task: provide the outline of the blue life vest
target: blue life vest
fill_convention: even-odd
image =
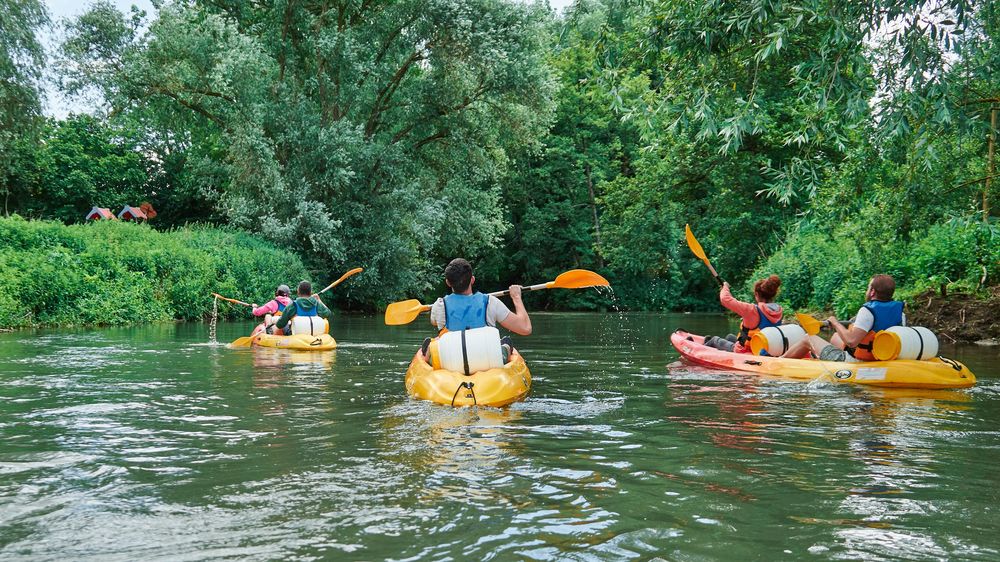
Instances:
[[[872,327],[869,331],[855,347],[846,349],[854,358],[866,361],[876,360],[873,354],[873,342],[877,333],[892,327],[903,325],[903,311],[905,303],[901,301],[869,301],[862,306],[870,311],[874,319]]]
[[[900,301],[870,301],[862,305],[872,313],[874,321],[871,331],[877,332],[885,330],[891,327],[901,325],[903,321],[903,316],[904,302]]]
[[[285,309],[287,305],[283,304],[282,302],[275,299],[275,301],[277,305],[278,312],[283,312]]]
[[[757,326],[751,328],[744,325],[742,321],[737,341],[742,345],[746,346],[749,341],[754,334],[763,328],[780,326],[782,324],[782,320],[780,319],[774,322],[769,319],[760,308],[759,304],[755,304],[754,307],[758,314],[759,320]]]
[[[487,312],[489,295],[477,292],[471,295],[451,294],[444,297],[446,320],[446,329],[450,331],[460,331],[464,329],[473,329],[487,326]]]
[[[317,309],[319,307],[313,307],[307,310],[300,306],[300,305],[297,301],[293,301],[296,311],[297,316],[309,317],[313,317],[318,316]]]

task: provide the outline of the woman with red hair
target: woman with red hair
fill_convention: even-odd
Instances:
[[[782,306],[774,302],[781,285],[780,278],[775,274],[757,281],[754,285],[754,299],[756,303],[743,302],[733,297],[728,283],[724,283],[720,293],[720,301],[723,306],[739,315],[741,319],[740,331],[738,335],[730,335],[725,338],[714,336],[705,339],[705,345],[726,351],[731,351],[739,353],[750,353],[749,339],[760,330],[766,327],[781,325],[783,314]]]

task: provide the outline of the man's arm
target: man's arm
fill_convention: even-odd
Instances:
[[[290,321],[296,314],[296,307],[290,304],[291,305],[287,306],[275,324],[278,329],[284,329]]]
[[[331,312],[329,308],[322,301],[319,296],[320,295],[315,295],[315,299],[317,303],[317,315],[323,318],[329,318]]]
[[[522,302],[520,285],[513,285],[509,287],[510,294],[515,310],[500,322],[501,326],[517,334],[526,336],[531,334],[532,328],[530,318]]]
[[[831,316],[828,320],[829,325],[836,333],[844,344],[846,348],[853,348],[867,335],[867,330],[860,329],[855,324],[849,329],[841,324],[835,317]]]

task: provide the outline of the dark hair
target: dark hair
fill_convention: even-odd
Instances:
[[[473,273],[471,264],[463,258],[456,258],[449,263],[445,270],[445,277],[449,285],[455,293],[461,293],[466,291],[469,287],[471,283]]]
[[[757,281],[754,285],[754,293],[766,302],[772,302],[776,296],[781,285],[781,281],[778,276],[773,274],[768,277]]]
[[[286,297],[290,295],[290,288],[286,285],[282,284],[277,287],[275,293],[276,296],[286,296]]]
[[[877,300],[882,301],[887,301],[892,300],[895,288],[895,281],[890,275],[882,274],[873,276],[870,285],[874,292]]]
[[[301,281],[298,285],[297,289],[297,293],[301,296],[309,296],[312,294],[312,290],[311,283],[307,281]]]

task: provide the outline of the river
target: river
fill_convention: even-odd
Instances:
[[[677,327],[716,334],[732,326],[720,315],[636,314],[535,314],[533,337],[515,339],[535,377],[529,398],[506,409],[453,409],[409,399],[403,387],[403,373],[427,326],[386,327],[375,317],[337,317],[333,332],[341,347],[325,353],[229,349],[208,344],[207,324],[0,333],[0,559],[31,560],[536,560],[943,559],[998,560],[1000,544],[1000,348],[943,346],[942,353],[967,363],[980,379],[974,388],[960,391],[878,390],[826,383],[810,384],[719,372],[680,364],[668,336]],[[229,323],[217,327],[220,342],[248,334],[251,324]]]

